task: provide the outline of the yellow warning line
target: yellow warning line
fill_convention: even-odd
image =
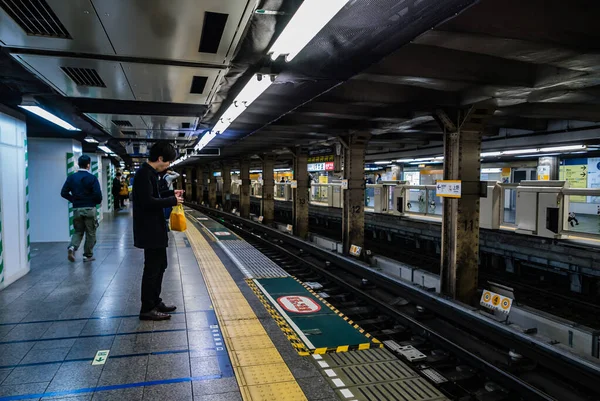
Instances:
[[[209,244],[195,226],[188,221],[187,236],[197,259],[218,319],[241,393],[244,401],[303,401],[307,399],[283,359],[235,282]]]

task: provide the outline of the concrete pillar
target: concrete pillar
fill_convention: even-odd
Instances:
[[[343,213],[342,226],[343,250],[344,254],[348,254],[351,246],[354,245],[364,248],[364,204],[365,192],[364,169],[365,150],[371,134],[362,132],[353,134],[347,137],[347,141],[344,151],[344,176],[348,183],[348,188],[344,190],[343,199]]]
[[[197,166],[196,169],[196,197],[195,201],[199,204],[201,204],[203,200],[204,184],[204,171],[203,166]]]
[[[293,190],[292,198],[293,200],[293,230],[295,235],[303,239],[308,238],[309,226],[309,203],[310,197],[309,195],[310,187],[307,168],[307,154],[298,152],[295,157],[293,170],[297,188]]]
[[[184,199],[188,202],[189,202],[193,200],[193,168],[189,167],[190,168],[186,168],[185,173],[186,174],[185,181],[185,190]]]
[[[250,216],[250,159],[242,159],[240,162],[240,174],[241,184],[239,198],[239,206],[240,216],[244,218],[249,218]]]
[[[263,181],[262,204],[263,224],[270,224],[274,222],[274,172],[275,154],[265,154],[263,158],[263,167],[262,171]]]
[[[454,110],[451,117],[441,110],[436,113],[444,129],[444,180],[461,180],[461,198],[444,198],[443,205],[441,262],[441,291],[464,303],[473,303],[476,297],[478,280],[479,250],[479,215],[480,193],[480,159],[483,122],[489,115],[489,110],[472,108],[467,110]]]
[[[226,163],[222,163],[222,176],[223,184],[222,197],[223,209],[227,212],[231,211],[231,168],[230,164]]]
[[[217,203],[217,180],[215,176],[214,175],[215,169],[211,166],[209,170],[210,174],[209,175],[209,205],[211,208],[215,208]]]
[[[537,176],[537,180],[559,180],[559,156],[547,156],[545,157],[541,157],[538,159]]]

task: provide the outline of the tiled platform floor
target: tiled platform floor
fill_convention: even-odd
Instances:
[[[171,237],[171,246],[168,250],[169,265],[163,285],[163,300],[179,305],[178,313],[168,322],[143,322],[138,319],[143,252],[133,247],[130,214],[125,211],[116,217],[107,216],[98,231],[98,243],[95,249],[96,261],[84,265],[80,250],[76,264],[66,260],[66,243],[32,243],[32,269],[28,275],[0,292],[0,400],[34,399],[75,400],[217,400],[224,401],[241,399],[226,350],[216,345],[220,335],[215,315],[193,252],[183,234],[177,233]],[[91,366],[96,351],[108,349],[110,355],[105,365]]]

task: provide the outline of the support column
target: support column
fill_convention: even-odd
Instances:
[[[217,203],[217,183],[216,178],[214,175],[215,169],[211,166],[209,170],[210,174],[209,175],[209,205],[211,208],[215,208]]]
[[[193,198],[193,189],[192,191],[193,184],[193,170],[190,166],[190,168],[186,168],[185,186],[185,190],[184,199],[188,202],[190,202]]]
[[[263,224],[270,224],[274,222],[274,172],[275,154],[265,154],[263,158],[263,165],[262,172],[263,180],[262,203]]]
[[[347,137],[347,142],[344,151],[344,176],[348,181],[348,188],[344,190],[343,199],[343,217],[342,226],[343,250],[344,254],[348,254],[351,246],[354,245],[364,248],[364,221],[365,191],[364,168],[365,150],[371,134],[362,132],[353,134]]]
[[[223,210],[227,212],[231,211],[231,165],[225,162],[222,165],[222,173],[223,185],[222,196]]]
[[[297,188],[292,190],[293,206],[293,230],[295,235],[303,239],[307,239],[309,230],[309,183],[307,167],[307,163],[308,155],[299,151],[296,154],[293,171],[294,173],[294,179],[297,184]]]
[[[199,204],[201,204],[203,200],[204,184],[204,171],[203,166],[197,166],[196,169],[196,197],[195,201]]]
[[[456,110],[452,112],[454,119],[442,111],[435,112],[444,129],[444,180],[461,180],[461,198],[444,198],[443,207],[441,261],[441,291],[464,303],[471,303],[475,301],[478,281],[479,247],[480,166],[481,140],[483,128],[483,122],[490,114],[490,110],[472,108],[465,110]]]
[[[249,218],[250,216],[250,159],[242,159],[240,162],[240,173],[241,185],[239,197],[239,206],[240,216],[243,218]]]

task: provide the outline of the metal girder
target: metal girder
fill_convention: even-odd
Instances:
[[[308,155],[304,152],[298,150],[295,154],[294,163],[294,179],[297,185],[297,188],[293,190],[292,196],[293,200],[293,230],[295,235],[303,239],[307,239],[309,231],[309,215],[310,185],[308,176],[307,165]]]
[[[364,168],[365,153],[366,147],[371,136],[369,132],[358,132],[350,135],[346,141],[347,145],[344,149],[344,175],[348,182],[348,188],[343,191],[343,211],[342,228],[343,250],[345,254],[348,254],[351,246],[355,245],[362,248],[364,245],[364,197],[365,191]]]
[[[133,101],[106,99],[80,98],[71,97],[65,99],[71,103],[82,113],[114,114],[131,115],[153,115],[179,117],[203,117],[207,110],[207,106],[194,104],[153,102]]]
[[[274,222],[275,213],[274,194],[274,167],[276,156],[275,154],[270,153],[268,154],[264,154],[262,160],[262,167],[263,188],[262,195],[262,207],[263,223],[270,224]]]
[[[240,217],[245,218],[249,218],[250,214],[250,158],[242,158],[240,161],[240,175],[241,183],[239,199],[239,205]]]

